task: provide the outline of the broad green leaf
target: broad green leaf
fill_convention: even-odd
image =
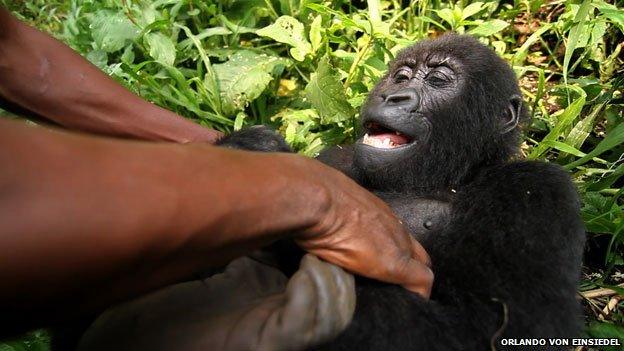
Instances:
[[[135,55],[133,49],[133,45],[128,45],[124,50],[124,51],[120,59],[122,63],[130,64],[134,63],[135,57]]]
[[[381,5],[379,0],[367,0],[368,10],[369,17],[374,26],[381,22]]]
[[[156,61],[166,66],[170,66],[174,64],[176,56],[176,50],[174,42],[170,38],[166,36],[161,33],[149,33],[145,36],[149,49],[149,53],[152,58]]]
[[[453,18],[453,22],[456,26],[462,22],[462,11],[460,7],[459,6],[455,6],[452,10]]]
[[[320,61],[316,72],[311,77],[310,81],[305,89],[306,96],[315,109],[317,109],[321,118],[321,123],[340,123],[351,119],[354,115],[355,111],[349,103],[337,73],[330,63],[328,58],[324,57]]]
[[[107,65],[108,60],[108,56],[106,52],[102,50],[94,50],[89,52],[86,56],[87,60],[88,60],[99,68],[101,69],[105,69]]]
[[[299,61],[303,61],[306,54],[310,53],[312,48],[311,44],[307,41],[303,24],[296,19],[290,16],[281,16],[272,24],[256,31],[256,34],[274,39],[276,41],[287,44],[293,47],[290,50],[292,57]]]
[[[115,12],[108,10],[101,10],[96,12],[91,22],[92,36],[97,48],[106,52],[112,52],[123,49],[127,40],[133,40],[137,38],[140,32],[139,28],[134,25],[122,12]]]
[[[490,20],[482,23],[476,27],[472,28],[468,33],[472,35],[486,37],[494,34],[500,31],[509,26],[509,23],[498,19],[493,19],[495,20]]]
[[[607,18],[613,23],[618,26],[621,32],[624,32],[624,11],[620,8],[618,8],[611,4],[603,3],[597,7],[601,14]]]
[[[601,44],[602,40],[604,40],[603,36],[604,36],[608,26],[606,21],[604,20],[596,20],[593,26],[591,33],[591,42],[593,47],[593,45],[597,46]]]
[[[249,102],[257,98],[266,88],[269,83],[273,78],[272,73],[275,67],[279,65],[287,65],[288,61],[284,59],[264,54],[258,54],[251,51],[244,50],[235,52],[226,63],[212,65],[216,75],[221,93],[223,114],[227,115],[231,115],[238,111],[242,110]]]
[[[453,27],[455,26],[455,22],[454,15],[452,10],[448,8],[443,8],[445,9],[438,10],[434,10],[437,15],[442,19]]]
[[[482,10],[486,8],[483,3],[484,2],[474,2],[465,7],[462,11],[462,20],[466,19],[476,14]]]
[[[294,110],[288,109],[281,112],[276,116],[285,121],[289,122],[293,122],[297,124],[300,123],[304,123],[310,121],[315,121],[315,122],[319,120],[319,116],[317,111],[313,109]]]

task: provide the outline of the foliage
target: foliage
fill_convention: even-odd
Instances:
[[[507,2],[490,0],[445,2],[430,0],[416,1],[402,8],[400,1],[292,0],[102,0],[30,0],[19,2],[0,0],[22,18],[62,39],[96,65],[133,91],[147,99],[207,126],[226,131],[254,124],[271,124],[280,130],[294,148],[311,157],[327,145],[352,141],[357,133],[357,113],[368,92],[384,73],[386,64],[401,49],[422,38],[434,36],[450,30],[474,35],[511,63],[519,78],[525,100],[532,110],[532,123],[527,129],[523,152],[526,157],[557,163],[569,170],[583,197],[583,215],[590,239],[602,244],[588,252],[588,262],[599,262],[588,268],[594,273],[583,283],[582,290],[622,282],[624,262],[624,117],[623,74],[624,19],[623,2],[618,0],[582,0],[570,1],[518,0]],[[624,337],[620,328],[608,328],[611,322],[622,323],[621,313],[612,315],[589,330]]]

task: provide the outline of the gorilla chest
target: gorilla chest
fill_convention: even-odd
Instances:
[[[414,237],[418,240],[423,240],[429,235],[437,232],[444,228],[448,223],[450,219],[450,202],[435,199],[423,198],[416,198],[404,195],[378,193],[377,195],[389,205]]]

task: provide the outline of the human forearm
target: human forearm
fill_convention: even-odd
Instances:
[[[269,242],[287,232],[304,229],[313,223],[320,210],[315,208],[318,190],[285,182],[289,176],[280,165],[290,163],[294,155],[277,156],[253,154],[200,145],[151,144],[100,139],[47,131],[0,119],[0,133],[3,146],[0,151],[0,187],[0,281],[8,286],[0,290],[0,303],[5,315],[46,322],[41,317],[55,316],[55,312],[63,311],[62,318],[76,311],[90,311],[186,277],[197,270],[219,264]],[[290,191],[297,188],[304,201]],[[304,202],[307,209],[296,207]]]
[[[9,14],[5,9],[0,8],[0,99],[29,111],[39,116],[53,121],[65,127],[93,133],[139,139],[182,142],[201,141],[213,142],[220,136],[219,132],[202,127],[171,112],[150,103],[131,93],[62,43],[39,31],[20,22]]]

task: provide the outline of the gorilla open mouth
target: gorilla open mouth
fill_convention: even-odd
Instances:
[[[367,122],[364,126],[366,132],[361,142],[366,145],[368,145],[376,148],[391,149],[397,148],[411,144],[414,140],[412,138],[399,131],[392,129],[375,122]]]

